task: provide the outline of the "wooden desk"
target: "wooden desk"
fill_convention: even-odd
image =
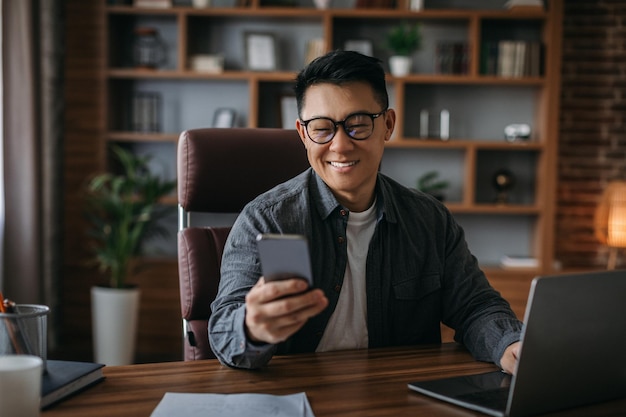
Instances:
[[[111,367],[104,367],[106,379],[99,384],[43,412],[42,417],[149,416],[166,392],[213,393],[241,393],[250,392],[282,395],[305,392],[316,417],[337,416],[484,416],[473,412],[423,396],[408,389],[406,383],[416,380],[489,371],[496,369],[493,365],[474,361],[464,349],[454,344],[445,344],[441,346],[350,351],[275,357],[267,368],[256,371],[236,370],[221,366],[216,360],[188,362],[174,362]],[[625,415],[626,399],[557,415],[596,416],[610,416]]]

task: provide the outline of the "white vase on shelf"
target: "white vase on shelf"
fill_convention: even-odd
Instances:
[[[407,56],[396,55],[390,57],[389,60],[390,71],[392,75],[398,77],[405,76],[409,74],[411,70],[412,61],[411,57]]]

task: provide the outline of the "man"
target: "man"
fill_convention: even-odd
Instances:
[[[489,284],[466,245],[463,231],[444,206],[428,195],[408,189],[378,172],[386,141],[390,140],[396,121],[395,111],[389,108],[384,73],[379,60],[350,51],[335,51],[316,59],[299,73],[295,87],[299,118],[295,124],[307,152],[311,169],[263,194],[247,205],[234,224],[224,252],[219,292],[213,304],[209,328],[211,347],[221,362],[232,367],[255,368],[266,365],[274,354],[433,343],[441,343],[440,321],[455,329],[455,339],[464,344],[477,359],[497,363],[508,373],[514,372],[521,326],[508,304]],[[308,237],[315,285],[310,290],[302,279],[266,282],[261,275],[255,238],[260,233],[302,234]]]

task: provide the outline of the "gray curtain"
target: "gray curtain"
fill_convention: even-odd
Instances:
[[[49,347],[54,349],[59,295],[62,247],[62,194],[63,84],[63,0],[2,0],[2,49],[3,125],[2,138],[5,216],[2,274],[1,288],[5,296],[19,303],[47,304],[53,310],[49,320]]]

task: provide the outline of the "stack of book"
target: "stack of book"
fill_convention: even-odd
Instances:
[[[522,268],[520,269],[529,268],[536,268],[539,266],[538,259],[534,257],[526,256],[505,255],[501,257],[500,262],[500,266],[506,269],[515,269]]]
[[[465,42],[453,42],[443,41],[437,43],[435,55],[435,72],[439,74],[468,74],[468,44]]]
[[[541,75],[542,61],[542,43],[533,41],[521,41],[504,40],[495,42],[485,42],[482,47],[481,68],[481,74],[486,75],[495,75],[503,77],[533,77]]]

